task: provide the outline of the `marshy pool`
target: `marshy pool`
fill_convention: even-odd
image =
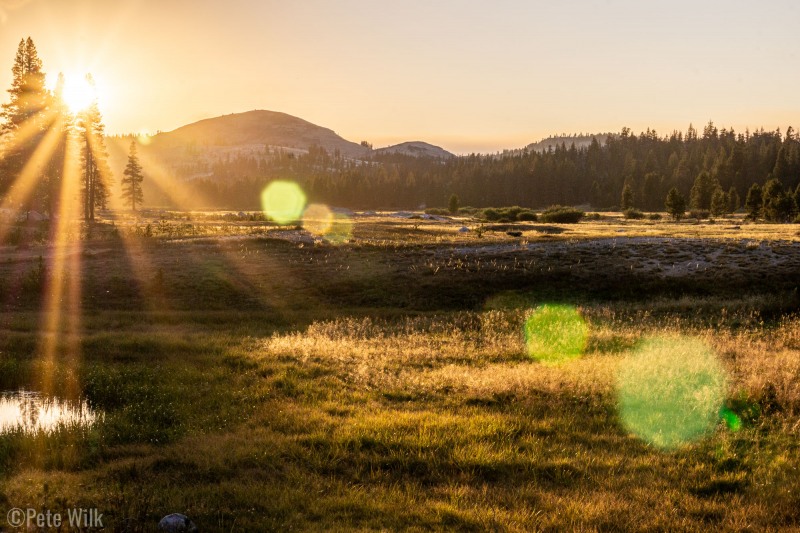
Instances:
[[[33,433],[42,432],[49,433],[61,428],[70,428],[78,426],[90,426],[102,418],[102,414],[92,409],[85,400],[69,400],[57,397],[45,395],[39,392],[23,389],[13,391],[0,392],[0,435],[15,432]]]

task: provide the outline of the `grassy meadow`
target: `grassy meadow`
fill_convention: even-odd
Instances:
[[[63,426],[50,433],[8,432],[0,436],[0,517],[11,508],[99,508],[109,531],[151,531],[166,513],[184,512],[204,531],[408,530],[425,531],[791,530],[800,528],[800,294],[800,227],[721,220],[711,223],[624,220],[610,215],[577,224],[512,223],[494,224],[464,220],[354,216],[336,239],[321,239],[295,227],[280,227],[250,218],[209,213],[168,213],[145,219],[106,220],[90,229],[78,226],[60,249],[43,243],[46,222],[18,228],[0,256],[0,390],[24,387],[87,400],[103,417],[92,426]],[[666,339],[641,384],[686,385],[670,369],[671,347],[689,339],[713,352],[724,390],[708,430],[677,446],[663,447],[632,431],[621,413],[620,378],[649,339]],[[526,324],[541,304],[557,304],[577,312],[587,335],[576,358],[554,364],[531,356]]]

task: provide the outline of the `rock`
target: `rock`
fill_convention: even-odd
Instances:
[[[241,218],[245,218],[247,216],[245,212],[240,211],[238,214],[238,217]]]
[[[465,227],[462,227],[458,229],[458,232],[463,233],[469,232],[470,231],[469,228]]]
[[[195,524],[185,515],[177,513],[173,513],[162,518],[158,525],[158,530],[170,533],[196,533],[199,531]]]

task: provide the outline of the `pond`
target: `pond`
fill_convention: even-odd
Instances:
[[[0,392],[0,434],[21,431],[27,433],[35,433],[41,431],[48,433],[61,427],[90,426],[102,417],[102,413],[98,413],[91,409],[85,400],[71,400],[50,396],[34,391],[19,389],[21,390]]]

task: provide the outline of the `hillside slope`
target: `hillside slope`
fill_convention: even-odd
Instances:
[[[374,154],[385,154],[394,153],[408,155],[418,157],[432,157],[444,159],[455,157],[452,153],[447,151],[440,147],[421,141],[411,141],[374,150]]]

